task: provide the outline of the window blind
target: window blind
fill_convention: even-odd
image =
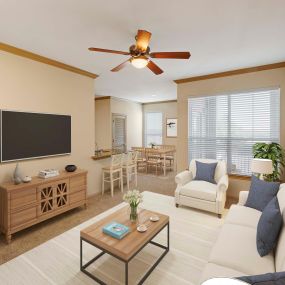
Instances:
[[[195,158],[204,158],[221,159],[227,161],[228,172],[232,174],[245,175],[251,175],[250,165],[252,158],[252,147],[257,142],[280,142],[280,88],[260,90],[230,94],[191,98],[188,99],[188,149],[189,161]]]
[[[145,113],[144,135],[144,143],[145,147],[150,146],[150,143],[154,143],[158,145],[162,144],[162,113],[158,112],[149,112]]]

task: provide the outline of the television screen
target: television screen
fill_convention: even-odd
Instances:
[[[26,159],[49,156],[67,154],[71,154],[71,116],[50,114],[33,113],[1,110],[1,162]]]

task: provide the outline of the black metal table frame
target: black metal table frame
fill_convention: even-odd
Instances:
[[[164,251],[156,261],[149,269],[141,279],[138,283],[138,285],[143,284],[144,282],[168,252],[169,250],[169,221],[167,224],[163,226],[164,227],[158,231],[154,236],[139,248],[129,259],[130,260],[125,260],[104,249],[81,237],[80,238],[80,270],[88,276],[97,282],[102,285],[108,285],[97,277],[86,270],[87,267],[97,260],[106,253],[125,263],[125,284],[128,285],[128,267],[129,263],[144,247],[150,243],[163,249],[164,249]],[[90,244],[95,247],[101,250],[102,252],[100,253],[85,264],[83,266],[83,248],[82,250],[83,241]],[[153,241],[153,240],[166,226],[167,228],[167,246],[158,243]]]

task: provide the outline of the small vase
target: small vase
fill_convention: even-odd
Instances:
[[[16,165],[15,171],[14,169],[13,180],[16,185],[21,183],[22,182],[21,175],[19,168],[18,162]]]
[[[138,218],[137,205],[136,207],[132,207],[131,205],[130,210],[130,221],[132,222],[136,222]]]

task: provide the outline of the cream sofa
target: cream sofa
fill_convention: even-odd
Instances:
[[[261,212],[244,206],[248,195],[248,191],[241,191],[238,205],[232,205],[226,217],[225,222],[210,255],[209,260],[203,272],[202,276],[201,283],[213,277],[236,277],[248,275],[255,275],[276,272],[285,271],[285,225],[283,225],[275,252],[264,257],[260,257],[256,248],[256,231]],[[285,183],[280,185],[280,189],[277,195],[284,222],[285,222]]]
[[[217,162],[217,166],[215,172],[215,180],[217,184],[213,184],[205,181],[196,181],[192,179],[196,176],[196,161],[194,158],[190,163],[189,170],[184,171],[175,176],[175,180],[177,187],[175,193],[175,199],[176,207],[183,205],[215,213],[220,217],[223,213],[226,199],[226,192],[228,188],[228,182],[227,167],[225,161],[220,160],[206,159],[197,159],[197,161],[205,163],[213,163]]]

